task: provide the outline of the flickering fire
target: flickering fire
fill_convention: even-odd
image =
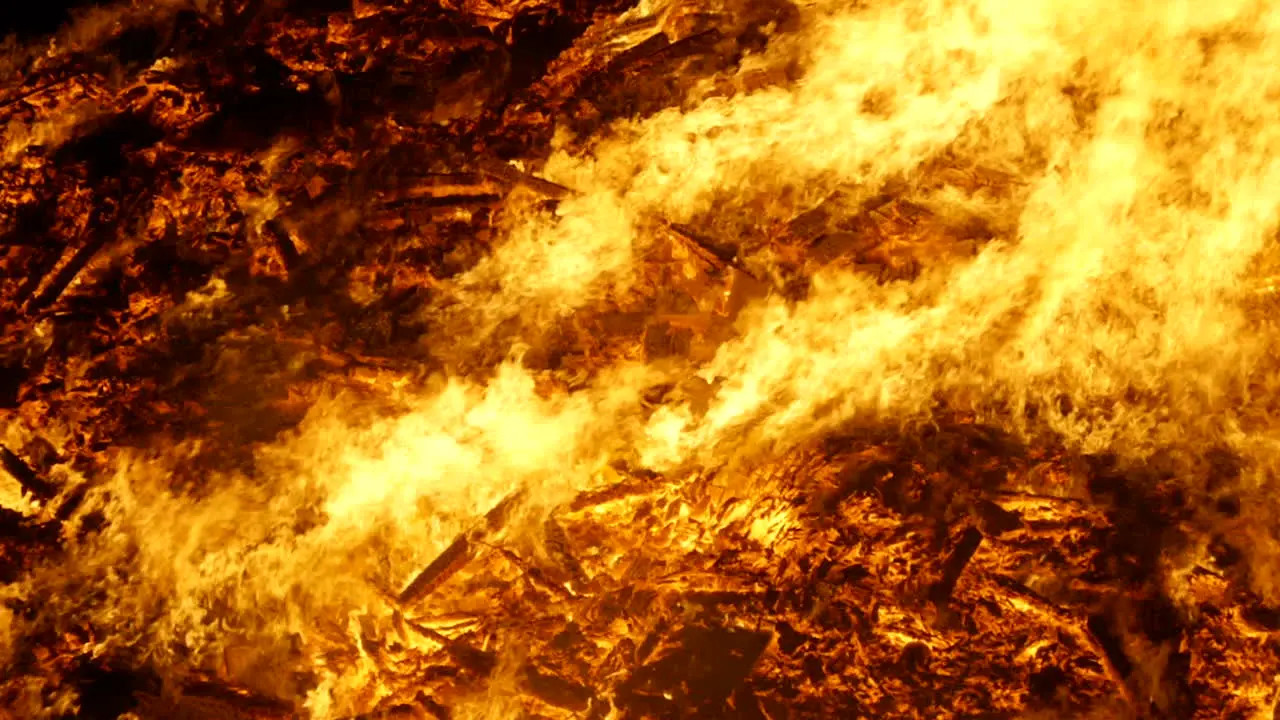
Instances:
[[[16,568],[0,587],[0,717],[601,718],[676,717],[1270,717],[1277,703],[1280,545],[1274,527],[1277,425],[1272,294],[1280,181],[1280,10],[1257,1],[1128,3],[979,0],[816,0],[773,4],[648,2],[600,11],[533,89],[499,109],[481,79],[507,72],[519,8],[478,3],[445,9],[487,31],[465,36],[492,57],[451,82],[431,76],[429,114],[389,113],[372,137],[392,148],[541,119],[555,125],[547,152],[509,162],[489,148],[446,157],[391,190],[368,179],[353,124],[312,145],[293,129],[254,149],[194,139],[222,101],[215,82],[189,74],[196,42],[134,68],[90,69],[32,97],[28,80],[76,53],[92,55],[129,28],[200,12],[202,27],[234,27],[240,5],[169,2],[104,10],[26,54],[4,138],[4,207],[21,207],[55,179],[58,151],[120,107],[147,118],[165,139],[130,156],[153,168],[183,158],[149,204],[93,210],[98,185],[71,178],[48,228],[86,238],[114,212],[136,213],[114,240],[57,251],[31,290],[5,290],[6,361],[49,353],[79,294],[108,282],[164,285],[139,259],[152,247],[201,237],[176,260],[216,268],[182,293],[133,291],[112,314],[122,350],[85,351],[58,377],[32,377],[0,414],[12,481],[0,489],[0,567]],[[351,48],[421,9],[361,1],[315,14],[287,8],[255,25],[295,85],[342,108],[342,81],[380,63],[377,47]],[[371,349],[345,321],[303,321],[326,301],[371,314],[390,295],[406,298],[422,337]],[[155,418],[199,418],[199,427],[105,429],[112,384],[156,395]],[[188,343],[202,375],[141,382],[147,347]],[[604,90],[650,65],[683,70],[657,93],[611,100]],[[85,669],[143,677],[118,711],[86,689]],[[316,171],[303,183],[306,162],[360,177],[373,188],[358,202]],[[294,419],[265,441],[235,434],[269,412]],[[342,298],[307,294],[306,279],[335,273],[343,262]],[[24,244],[0,242],[4,272],[34,263]],[[362,231],[396,238],[358,246]],[[132,440],[105,448],[94,433]],[[441,259],[417,250],[428,234]],[[322,102],[301,112],[342,114]]]

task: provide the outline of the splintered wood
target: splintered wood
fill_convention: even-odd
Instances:
[[[0,477],[0,496],[23,500],[0,508],[0,717],[163,719],[341,717],[312,698],[320,680],[288,637],[268,660],[228,639],[218,668],[198,666],[181,638],[151,654],[104,634],[87,615],[48,613],[54,586],[31,581],[35,567],[61,567],[133,582],[127,567],[85,568],[69,549],[112,534],[101,491],[121,451],[184,450],[169,491],[198,503],[214,471],[253,479],[259,450],[295,429],[319,399],[340,396],[394,415],[397,401],[384,392],[436,374],[482,377],[510,355],[512,337],[528,342],[521,360],[551,392],[581,385],[621,362],[702,362],[714,357],[746,306],[769,295],[802,298],[814,273],[835,267],[886,282],[910,280],[932,265],[971,257],[999,231],[978,222],[958,227],[910,200],[904,187],[847,188],[779,217],[640,217],[647,243],[631,286],[535,328],[499,320],[478,340],[443,320],[460,300],[453,281],[490,255],[514,206],[553,213],[582,194],[547,179],[541,169],[553,146],[578,152],[613,123],[680,107],[693,90],[718,98],[796,82],[788,67],[747,69],[743,61],[796,28],[799,9],[787,0],[711,3],[406,2],[290,3],[231,0],[213,3],[126,3],[13,57],[17,69],[0,90],[0,116],[6,124],[0,194]],[[522,487],[482,514],[439,553],[373,544],[361,551],[417,557],[413,575],[368,580],[383,605],[349,617],[303,617],[308,629],[331,640],[320,661],[330,677],[361,684],[359,717],[744,718],[1270,717],[1280,665],[1280,613],[1242,589],[1239,551],[1223,541],[1199,542],[1185,499],[1167,479],[1018,440],[942,407],[929,427],[866,425],[765,458],[661,475],[618,464],[567,502],[525,514],[537,491]],[[699,378],[655,388],[647,401],[705,407],[713,387]],[[951,168],[942,157],[926,175],[1005,191],[1016,181],[992,170]],[[241,632],[211,607],[201,609],[201,632]],[[280,520],[303,528],[324,523],[319,514]],[[80,607],[96,599],[71,583]]]

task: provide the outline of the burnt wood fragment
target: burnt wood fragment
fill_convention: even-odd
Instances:
[[[263,230],[273,242],[279,253],[287,271],[296,270],[301,259],[301,254],[281,221],[277,218],[272,218],[264,223]]]
[[[47,500],[54,498],[58,493],[58,488],[42,478],[20,457],[5,446],[0,445],[0,465],[28,492],[38,499]]]
[[[983,538],[982,533],[975,528],[971,527],[965,530],[944,563],[942,576],[931,586],[928,592],[929,600],[939,606],[946,605],[949,601],[960,576],[978,548]]]
[[[524,497],[524,490],[518,490],[509,495],[486,514],[480,526],[459,536],[403,589],[397,599],[401,605],[411,604],[423,598],[448,579],[471,560],[476,549],[476,543],[504,526],[510,514]]]
[[[524,186],[550,198],[558,200],[567,198],[575,194],[573,190],[519,170],[508,163],[495,158],[483,158],[477,162],[480,169],[485,175],[508,184]]]

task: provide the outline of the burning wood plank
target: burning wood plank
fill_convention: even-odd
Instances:
[[[431,593],[469,563],[474,556],[479,542],[501,530],[508,520],[511,513],[525,497],[526,491],[522,489],[512,492],[485,515],[482,523],[459,536],[408,584],[397,596],[397,602],[402,606],[416,603]]]
[[[523,186],[552,199],[563,200],[577,193],[573,190],[522,171],[506,162],[493,158],[482,158],[478,164],[483,173],[495,179],[511,185]]]
[[[672,237],[679,239],[704,261],[719,269],[730,267],[758,282],[759,278],[743,266],[736,250],[719,246],[702,236],[693,229],[687,226],[663,220],[663,225]]]
[[[488,677],[497,666],[498,659],[493,653],[481,650],[464,641],[452,638],[420,623],[405,620],[405,625],[416,632],[441,644],[459,665],[483,677]]]

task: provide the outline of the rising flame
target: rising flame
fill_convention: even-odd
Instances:
[[[1127,3],[987,0],[821,1],[802,3],[798,29],[774,33],[766,50],[743,60],[737,76],[789,71],[794,81],[730,94],[711,81],[693,87],[678,108],[613,124],[594,138],[562,134],[540,174],[576,193],[549,212],[534,203],[508,218],[504,237],[489,257],[449,283],[423,312],[440,333],[428,350],[447,370],[425,381],[386,374],[373,379],[377,403],[341,392],[317,402],[295,434],[258,452],[255,473],[201,478],[199,494],[172,491],[193,446],[158,455],[121,455],[110,481],[93,489],[77,520],[105,517],[99,533],[68,531],[69,559],[38,570],[9,595],[55,598],[36,621],[0,615],[10,643],[49,618],[88,618],[98,653],[134,647],[167,668],[218,666],[237,681],[281,694],[306,692],[314,718],[342,718],[389,693],[368,654],[338,657],[334,648],[366,641],[368,624],[391,624],[400,611],[389,598],[504,497],[524,493],[512,543],[542,553],[542,524],[552,509],[603,482],[620,465],[678,478],[717,468],[732,476],[851,424],[923,424],[941,407],[1085,453],[1109,453],[1128,463],[1166,457],[1192,492],[1202,492],[1206,449],[1225,447],[1245,458],[1242,488],[1261,519],[1269,515],[1277,461],[1269,290],[1280,183],[1280,11],[1257,1]],[[739,249],[737,262],[774,289],[736,316],[735,332],[703,360],[618,363],[576,379],[523,362],[542,325],[643,294],[643,266],[661,242],[663,222],[698,228]],[[947,255],[914,278],[884,283],[845,263],[806,267],[807,293],[785,294],[787,219],[821,207],[833,229],[888,188],[942,219],[916,250],[923,253],[974,226],[985,229],[972,256]],[[1254,591],[1280,601],[1277,538],[1262,522],[1250,526]],[[796,518],[779,508],[750,518],[753,537],[777,541]],[[495,683],[492,696],[471,699],[473,717],[499,717],[512,710]],[[467,357],[496,341],[505,360],[492,372],[465,366]],[[650,391],[663,386],[708,388],[696,400],[677,392],[655,406]],[[296,665],[313,673],[310,684],[261,670]],[[673,14],[677,8],[644,2],[632,15]],[[439,608],[467,606],[464,596],[432,599]]]

